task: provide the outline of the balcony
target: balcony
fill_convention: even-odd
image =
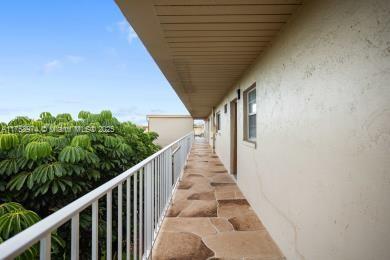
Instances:
[[[281,253],[234,181],[228,173],[219,159],[211,150],[208,144],[201,139],[197,139],[193,146],[181,179],[176,190],[171,204],[156,240],[153,251],[152,258],[157,260],[168,259],[265,259],[269,260],[284,259]]]
[[[52,252],[51,241],[53,232],[69,221],[71,222],[71,244],[68,249],[71,259],[79,259],[81,254],[79,245],[80,235],[79,231],[80,215],[84,210],[91,210],[92,217],[90,254],[93,259],[99,259],[103,256],[108,259],[178,259],[284,259],[281,253],[241,192],[216,155],[212,153],[204,139],[195,139],[192,132],[141,162],[130,169],[63,208],[13,237],[0,245],[0,259],[12,259],[21,254],[38,242],[40,259],[50,259]],[[103,220],[106,222],[105,235],[98,234],[98,223]],[[105,204],[107,208],[103,214],[99,204]],[[118,228],[113,231],[113,226]]]

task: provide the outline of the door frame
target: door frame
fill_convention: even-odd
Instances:
[[[230,174],[233,175],[237,180],[237,148],[238,140],[237,136],[238,118],[238,113],[237,98],[236,98],[230,101]]]

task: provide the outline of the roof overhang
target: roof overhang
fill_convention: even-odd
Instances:
[[[302,0],[116,0],[117,4],[180,98],[190,113],[194,118],[206,118],[214,106],[216,106],[247,69],[271,42],[296,9],[301,5]]]

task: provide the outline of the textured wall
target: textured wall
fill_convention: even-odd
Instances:
[[[318,260],[341,259],[365,259],[385,260],[390,259],[390,0],[374,1],[357,0],[308,1],[265,53],[236,85],[242,90],[257,82],[257,147],[253,148],[242,141],[242,98],[238,105],[238,183],[269,231],[288,259],[311,259]],[[227,168],[230,164],[229,114],[222,113],[222,129],[216,138],[216,150]],[[236,90],[232,91],[215,111],[223,110],[223,105],[233,99]]]
[[[148,117],[148,125],[149,131],[157,132],[159,136],[155,142],[159,145],[163,147],[170,144],[180,138],[194,130],[193,129],[193,119],[190,117],[161,117]]]

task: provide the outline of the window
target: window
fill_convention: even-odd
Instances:
[[[245,109],[244,111],[245,115],[245,121],[244,119],[245,125],[244,124],[245,132],[245,138],[247,141],[254,142],[256,141],[256,84],[252,85],[249,89],[245,91],[244,97]]]
[[[221,128],[221,116],[219,111],[216,115],[216,128],[218,132]]]

